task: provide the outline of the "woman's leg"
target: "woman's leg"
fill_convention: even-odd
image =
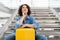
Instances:
[[[47,37],[46,37],[42,35],[36,34],[36,40],[47,40]]]
[[[6,37],[5,35],[4,40],[15,40],[15,35],[9,35],[7,36]]]

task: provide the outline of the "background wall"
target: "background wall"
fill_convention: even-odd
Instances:
[[[0,2],[6,6],[11,9],[16,9],[17,8],[22,4],[28,4],[32,7],[60,7],[60,0],[0,0]]]
[[[60,7],[60,0],[50,0],[50,4],[49,2],[50,7],[55,8],[56,8]]]

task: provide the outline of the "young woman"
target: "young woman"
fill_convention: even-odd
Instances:
[[[39,28],[39,25],[37,21],[35,19],[35,17],[34,19],[31,15],[30,17],[31,12],[30,7],[26,4],[24,4],[20,6],[18,11],[19,17],[17,18],[16,19],[15,25],[14,23],[16,29],[19,28],[25,28],[23,27],[34,28],[36,30],[40,29]],[[48,39],[44,36],[40,35],[36,33],[36,40],[46,40]],[[15,35],[16,37],[15,33],[16,32],[12,33],[12,35],[5,37],[5,40],[14,40]]]

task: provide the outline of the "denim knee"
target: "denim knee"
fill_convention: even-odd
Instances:
[[[4,40],[14,40],[15,38],[15,36],[13,35],[7,35],[9,36],[4,36]]]
[[[36,34],[36,39],[39,40],[48,40],[46,39],[48,38],[43,35]]]

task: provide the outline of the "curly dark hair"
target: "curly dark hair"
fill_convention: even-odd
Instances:
[[[28,13],[26,14],[30,15],[31,13],[31,12],[30,8],[27,4],[22,4],[19,8],[18,12],[19,16],[22,16],[22,7],[25,5],[27,7],[28,11]]]

